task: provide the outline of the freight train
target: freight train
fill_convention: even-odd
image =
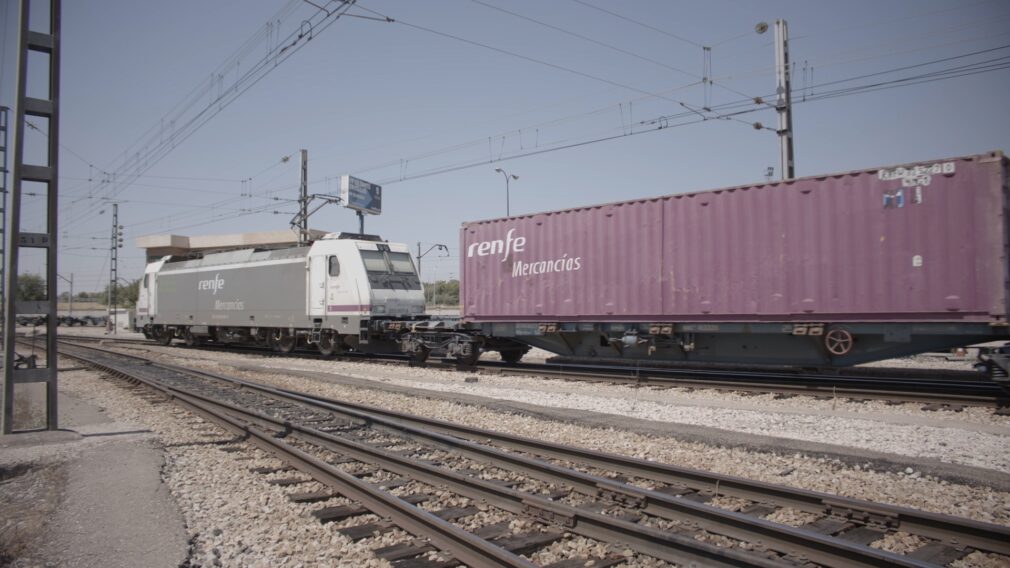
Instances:
[[[320,351],[405,352],[421,361],[434,352],[472,363],[481,352],[497,350],[505,361],[518,361],[531,346],[577,358],[843,366],[988,341],[1009,339],[1010,251],[1008,160],[1001,152],[635,200],[467,223],[460,228],[461,319],[454,321],[425,317],[421,286],[406,247],[359,235],[329,235],[309,246],[270,251],[240,250],[191,259],[161,258],[147,266],[137,311],[146,335],[162,341],[257,343],[287,352],[300,343],[317,346]],[[1005,363],[996,362],[993,374],[1005,374]]]

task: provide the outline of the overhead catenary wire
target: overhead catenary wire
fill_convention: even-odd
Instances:
[[[748,101],[736,101],[736,103],[747,105],[752,104]],[[843,96],[843,93],[836,93],[836,96]],[[715,119],[716,117],[714,115],[709,119]],[[724,108],[716,106],[715,109]],[[412,177],[408,177],[404,179],[413,179]],[[274,164],[273,167],[275,167],[280,164]],[[928,78],[924,78],[920,80],[925,80]],[[878,85],[882,87],[886,85]],[[849,80],[854,80],[850,78]]]
[[[127,152],[120,166],[113,170],[113,181],[106,190],[109,197],[115,197],[139,175],[144,173],[216,115],[265,77],[275,68],[303,48],[314,37],[327,29],[355,4],[356,0],[328,0],[294,30],[274,44],[268,43],[269,51],[243,72],[239,71],[238,64],[251,45],[262,40],[262,30],[258,32],[218,69],[230,72],[234,68],[236,79],[226,87],[220,83],[216,98],[195,113],[188,113],[208,87],[198,87],[193,93],[201,93],[200,97],[194,96],[182,103],[176,105],[177,113],[162,118],[160,128],[145,139],[135,153]],[[208,86],[213,89],[215,76],[223,78],[223,73],[215,71]],[[90,211],[66,222],[72,224],[90,215]],[[166,117],[171,131],[166,135],[164,126]],[[281,11],[293,10],[291,3]],[[273,21],[267,23],[268,30],[272,29]],[[271,41],[268,33],[267,42]]]
[[[744,99],[713,107],[712,111],[724,111],[720,114],[707,115],[694,109],[683,112],[666,115],[637,123],[639,131],[625,132],[518,153],[493,160],[479,160],[426,170],[406,176],[378,180],[381,185],[389,185],[405,181],[443,174],[510,160],[615,140],[620,138],[713,120],[736,119],[740,116],[767,109],[765,107],[749,108],[754,106],[754,100]],[[990,64],[975,68],[983,63],[975,63],[908,77],[822,92],[793,103],[812,102],[868,92],[954,78],[986,72],[998,71],[1010,67],[1010,63],[1000,63],[998,58]],[[960,56],[940,59],[919,65],[904,66],[891,70],[890,73],[920,67],[1002,49],[1010,49],[1008,45],[988,50],[983,50]],[[814,90],[824,86],[850,82],[870,75],[879,76],[881,72],[862,76],[833,81],[811,86]],[[684,122],[675,122],[693,114],[700,118]],[[775,96],[769,93],[766,97]]]
[[[755,108],[753,100],[743,99],[714,106],[713,111],[723,113],[706,116],[692,109],[679,113],[665,115],[636,123],[638,128],[633,134],[639,134],[667,129],[712,120],[738,119],[740,116],[765,109],[760,107]],[[915,76],[854,87],[847,87],[843,90],[821,92],[816,96],[807,98],[809,102],[853,94],[870,89],[886,88],[888,84],[900,85],[912,81],[935,80],[943,79],[943,75],[935,75],[943,71],[939,71]],[[617,134],[561,144],[552,147],[505,156],[498,162],[614,140],[629,135],[625,130]],[[381,179],[379,183],[389,185],[399,182],[471,168],[487,164],[487,160],[481,160],[425,170],[407,176],[385,179]],[[233,217],[232,215],[215,215],[206,219],[187,224],[183,227],[198,226]],[[234,217],[250,215],[270,209],[273,205],[269,204],[258,208],[235,212]],[[976,53],[975,52],[958,56],[933,60],[925,64],[934,64],[964,58]],[[870,75],[876,76],[882,73],[873,73],[829,82],[832,84],[839,84],[852,81]],[[970,72],[973,68],[958,65],[952,72]],[[917,64],[910,66],[903,66],[889,71],[893,72],[924,66]],[[290,185],[274,191],[292,190],[295,185]],[[426,152],[424,156],[438,155],[438,152]],[[147,224],[165,219],[160,218],[142,223]],[[826,82],[812,87],[820,88],[830,83]],[[683,120],[693,115],[698,116],[694,120]],[[412,156],[408,160],[418,161],[420,157]],[[462,144],[451,147],[451,149],[467,146]],[[980,53],[987,53],[993,50],[980,50]],[[397,161],[388,161],[387,165]]]
[[[688,76],[697,79],[701,79],[701,76],[677,67],[669,65],[663,62],[578,33],[566,29],[519,13],[511,10],[492,5],[482,0],[470,0],[471,2],[485,7],[559,32],[635,58]]]
[[[694,44],[701,47],[709,62],[709,66],[701,75],[667,64],[663,62],[575,32],[516,12],[492,5],[482,0],[469,0],[474,3],[553,30],[594,44],[653,64],[688,76],[699,80],[706,85],[715,85],[741,96],[750,96],[745,93],[722,84],[716,84],[710,80],[710,60],[711,48]]]
[[[584,0],[570,0],[576,3],[584,6],[607,14],[614,17],[678,40],[699,48],[706,47],[702,44],[691,40],[684,37],[631,18],[595,5]]]

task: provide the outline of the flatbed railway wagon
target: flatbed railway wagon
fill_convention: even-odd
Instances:
[[[498,349],[505,360],[518,360],[530,345],[570,357],[831,366],[842,366],[1008,338],[1008,330],[1008,160],[1001,152],[992,153],[666,196],[467,223],[460,228],[462,327],[485,342],[484,350]]]
[[[378,353],[399,352],[398,337],[409,323],[425,319],[422,287],[406,245],[382,241],[378,236],[329,234],[308,246],[263,250],[251,248],[208,254],[195,258],[167,256],[147,265],[137,304],[137,324],[148,338],[167,344],[178,338],[191,345],[207,341],[219,344],[246,344],[266,346],[285,353],[299,346],[314,346],[325,355],[351,350]]]

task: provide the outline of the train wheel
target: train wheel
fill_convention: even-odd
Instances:
[[[422,363],[426,362],[429,357],[430,353],[430,349],[423,345],[419,345],[416,350],[410,353],[410,357],[412,362],[417,363]]]
[[[291,353],[294,349],[296,345],[296,337],[285,331],[278,330],[277,334],[274,338],[273,346],[275,351],[285,354]]]
[[[472,367],[476,364],[479,359],[480,355],[480,350],[474,346],[473,349],[468,353],[464,355],[456,357],[457,364],[462,367]]]
[[[318,347],[320,354],[326,357],[331,357],[339,351],[343,351],[339,347],[339,336],[332,332],[323,332],[320,336]]]
[[[825,334],[824,338],[825,346],[830,353],[835,356],[843,356],[847,354],[852,350],[854,343],[854,337],[848,330],[842,329],[832,329]]]
[[[189,328],[185,328],[182,335],[184,343],[187,347],[193,347],[198,345],[198,341]]]
[[[167,346],[171,344],[173,337],[173,331],[167,328],[162,328],[158,333],[157,337],[157,341],[161,344]]]

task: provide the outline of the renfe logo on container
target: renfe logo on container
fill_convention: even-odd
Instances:
[[[225,282],[220,276],[218,272],[213,279],[201,280],[198,283],[198,290],[213,290],[214,296],[219,290],[224,288]]]
[[[517,231],[513,228],[508,231],[505,240],[484,241],[473,243],[467,248],[467,257],[473,257],[476,251],[477,256],[488,256],[497,254],[501,254],[502,258],[501,262],[505,262],[510,252],[523,252],[526,242],[526,238],[521,236],[513,239],[513,234]]]
[[[562,272],[577,271],[581,269],[582,257],[569,257],[569,253],[564,253],[560,258],[527,262],[520,260],[514,260],[512,267],[512,277],[537,275],[555,272]],[[521,236],[513,238],[514,228],[508,231],[504,239],[477,242],[470,244],[467,250],[467,257],[484,256],[501,255],[501,262],[505,262],[511,253],[523,252],[526,244],[526,238]]]

